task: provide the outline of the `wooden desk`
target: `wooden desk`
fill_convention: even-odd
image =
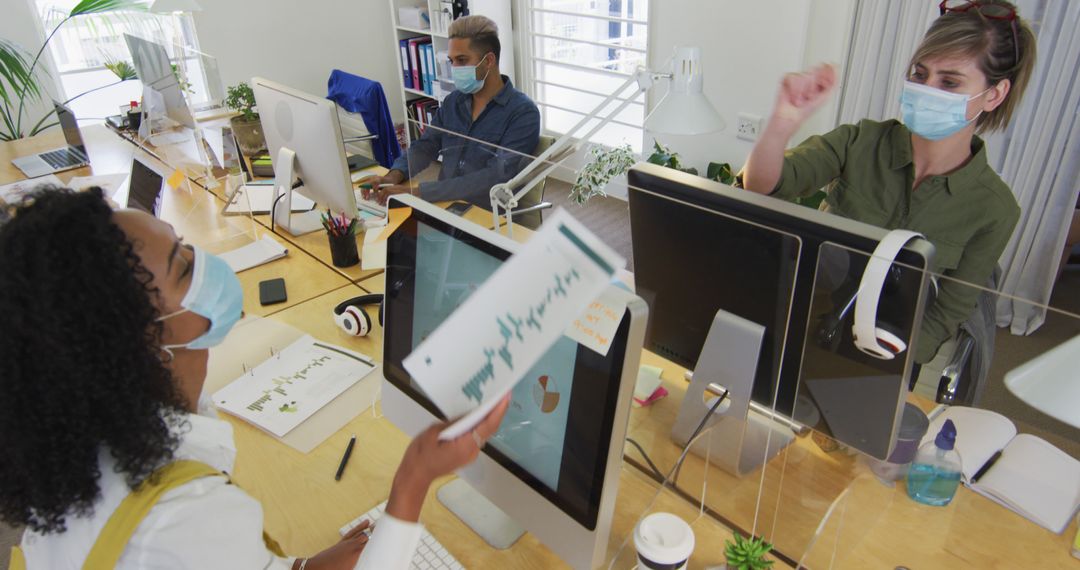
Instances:
[[[804,562],[809,568],[1003,568],[1067,568],[1078,562],[1069,555],[1071,540],[1077,530],[1075,521],[1060,537],[962,486],[949,507],[924,506],[908,498],[903,481],[887,486],[876,479],[863,460],[840,450],[826,453],[809,437],[801,437],[764,467],[740,479],[689,453],[677,484],[696,500],[706,482],[705,505],[719,519],[744,533],[752,529],[774,543],[778,552],[796,562],[811,545],[813,534],[835,500],[848,488],[847,499],[839,505]],[[642,363],[663,367],[663,385],[670,394],[651,406],[632,410],[628,435],[642,445],[663,472],[672,467],[682,450],[669,436],[688,384],[683,378],[684,369],[646,351]],[[639,452],[628,446],[626,456],[643,465]]]
[[[339,541],[338,528],[388,497],[393,475],[409,441],[405,435],[379,414],[377,408],[365,411],[309,454],[300,454],[238,418],[224,416],[234,427],[238,453],[234,481],[263,504],[267,529],[290,554],[310,555]],[[529,533],[506,551],[493,550],[440,503],[434,494],[451,476],[435,483],[428,497],[420,520],[460,562],[469,568],[526,569],[566,568],[564,563]],[[351,284],[278,313],[271,317],[303,330],[317,338],[381,359],[382,328],[377,325],[367,338],[349,337],[336,328],[329,316],[332,306],[361,291],[378,292],[382,290],[381,275],[362,281],[359,286]],[[668,492],[658,493],[658,485],[633,468],[623,467],[608,552],[614,557],[623,541],[630,536],[639,516],[649,509],[673,512],[692,522],[698,517],[695,507]],[[722,563],[722,543],[731,536],[716,520],[704,516],[693,525],[700,546],[692,557],[694,568]],[[354,453],[340,483],[332,478],[351,433],[357,436]],[[621,553],[617,567],[624,568],[633,556],[632,545]]]

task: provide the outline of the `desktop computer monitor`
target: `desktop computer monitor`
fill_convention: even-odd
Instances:
[[[164,46],[126,33],[124,37],[132,57],[133,65],[140,80],[144,86],[160,94],[163,99],[166,116],[182,126],[195,129],[195,122],[181,88],[179,80],[174,72],[167,52]]]
[[[606,357],[563,336],[514,389],[510,408],[496,436],[491,439],[477,461],[458,475],[521,527],[532,533],[574,568],[595,568],[605,557],[633,388],[636,381],[647,310],[643,300],[622,289],[611,292],[628,305]],[[415,435],[442,416],[402,366],[402,360],[517,249],[517,243],[412,196],[394,196],[389,207],[407,206],[413,209],[406,221],[388,238],[385,280],[384,339],[382,413],[408,434]]]
[[[636,292],[649,303],[651,316],[644,346],[690,370],[699,365],[707,335],[719,310],[763,327],[750,398],[754,402],[733,402],[771,414],[799,419],[878,459],[887,457],[895,441],[913,362],[911,349],[890,360],[880,360],[859,351],[851,342],[851,311],[843,311],[853,297],[869,257],[886,233],[883,229],[650,164],[638,164],[629,173],[629,202]],[[925,273],[934,252],[930,242],[918,238],[902,248],[879,305],[878,322],[888,321],[895,333],[913,347],[921,320],[927,282]]]
[[[302,184],[301,193],[336,213],[343,212],[351,218],[357,215],[357,204],[347,163],[336,104],[323,97],[310,94],[256,76],[251,81],[265,137],[276,175],[292,170]],[[283,157],[295,153],[293,164],[282,164]],[[318,212],[312,212],[315,224],[310,230],[319,229]],[[300,228],[299,234],[309,230],[307,226]],[[284,207],[283,212],[287,217],[289,209]],[[276,212],[275,221],[282,224]],[[282,153],[283,148],[290,152]]]

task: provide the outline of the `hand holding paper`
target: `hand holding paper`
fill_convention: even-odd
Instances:
[[[440,434],[440,440],[452,439],[468,431],[500,401],[610,283],[615,270],[625,265],[625,260],[603,243],[566,212],[560,210],[553,215],[525,246],[488,279],[475,293],[404,360],[404,366],[429,397],[447,417],[464,416]]]

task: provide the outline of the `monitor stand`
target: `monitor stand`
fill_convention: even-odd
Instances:
[[[300,213],[293,213],[291,204],[296,157],[296,153],[286,147],[281,147],[274,163],[275,176],[274,185],[274,198],[272,208],[272,216],[273,225],[280,227],[293,236],[297,236],[314,232],[323,227],[318,209]]]
[[[503,550],[513,545],[526,532],[515,521],[484,496],[475,490],[463,479],[457,478],[442,486],[437,492],[438,500],[482,538],[493,548]]]
[[[723,390],[728,390],[728,400],[717,409],[703,431],[710,431],[697,439],[690,451],[704,458],[708,454],[709,460],[733,475],[743,476],[752,472],[776,455],[794,439],[794,432],[769,410],[763,414],[751,409],[751,395],[765,327],[720,309],[714,318],[672,431],[672,439],[684,447]]]

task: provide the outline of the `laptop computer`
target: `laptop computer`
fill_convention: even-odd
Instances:
[[[80,131],[74,114],[62,104],[54,102],[59,123],[62,128],[68,147],[55,149],[29,156],[17,158],[12,161],[29,179],[71,169],[87,166],[89,161]]]
[[[160,213],[163,176],[142,162],[137,158],[133,158],[128,196],[126,206],[144,211],[157,217]]]

